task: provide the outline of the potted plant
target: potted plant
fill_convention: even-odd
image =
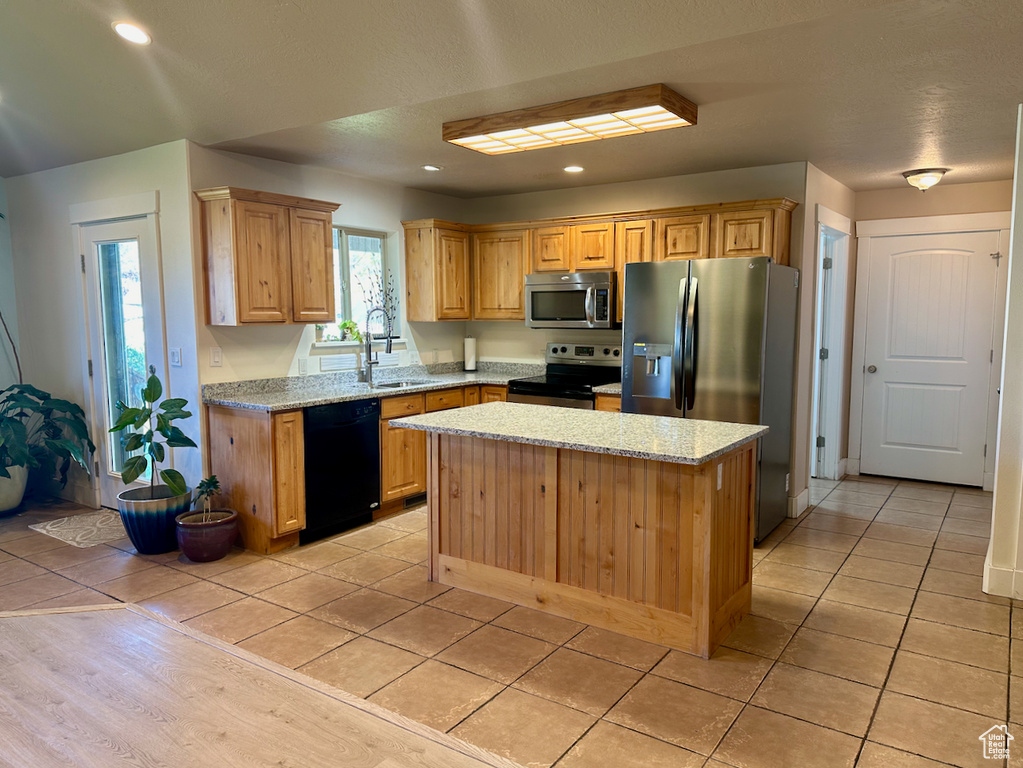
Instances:
[[[36,469],[43,478],[57,480],[61,487],[66,486],[69,468],[73,462],[89,472],[88,457],[95,448],[89,437],[84,412],[79,406],[69,401],[53,398],[49,393],[28,385],[18,383],[0,391],[0,516],[10,512],[19,506],[24,494],[30,469]]]
[[[140,393],[142,403],[140,408],[129,407],[119,400],[117,406],[121,414],[109,432],[125,432],[121,439],[122,446],[129,453],[137,453],[126,460],[120,477],[125,484],[131,484],[150,469],[150,483],[148,487],[126,489],[118,495],[118,506],[121,519],[132,543],[140,554],[160,554],[176,549],[175,518],[190,508],[191,494],[182,475],[174,469],[157,469],[157,464],[166,460],[166,448],[198,447],[172,422],[192,416],[184,409],[188,401],[181,398],[170,398],[158,403],[163,393],[162,385],[151,365],[150,375]],[[162,484],[155,483],[158,473]]]
[[[357,323],[353,320],[344,320],[339,326],[342,336],[341,341],[353,341],[361,343],[363,340],[362,334],[358,327]]]
[[[224,557],[231,549],[237,537],[238,513],[229,509],[211,509],[212,498],[221,492],[220,484],[215,474],[197,483],[195,503],[202,501],[203,510],[182,513],[176,516],[176,529],[177,541],[182,552],[189,560],[196,562],[211,562]]]

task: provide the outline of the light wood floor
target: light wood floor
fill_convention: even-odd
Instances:
[[[143,609],[126,605],[107,608],[9,612],[0,616],[0,766],[74,766],[82,768],[117,766],[247,766],[343,766],[347,768],[514,768],[515,764],[217,640],[172,623]]]

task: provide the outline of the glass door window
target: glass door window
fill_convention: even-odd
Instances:
[[[105,409],[109,423],[115,423],[119,415],[118,401],[133,407],[139,398],[139,392],[146,382],[146,346],[142,294],[140,254],[138,238],[121,241],[96,243],[100,294],[105,376],[106,380]],[[118,439],[112,437],[109,455],[109,470],[120,473],[129,454],[125,452]]]

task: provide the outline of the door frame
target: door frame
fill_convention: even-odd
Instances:
[[[998,249],[1004,260],[999,266],[995,294],[1001,298],[996,305],[993,321],[992,345],[993,359],[990,378],[986,432],[987,452],[984,465],[983,490],[993,490],[999,395],[1000,375],[995,375],[1001,372],[1011,219],[1011,211],[863,221],[856,222],[857,254],[851,380],[847,474],[859,476],[860,468],[867,319],[867,302],[871,245],[874,238],[913,235],[988,232],[999,232]]]
[[[846,470],[839,441],[842,424],[842,399],[847,385],[844,372],[847,349],[846,343],[848,302],[847,297],[851,254],[852,220],[822,205],[816,204],[815,276],[814,295],[814,349],[812,383],[811,439],[809,457],[808,477],[817,477],[818,453],[816,439],[818,435],[825,436],[824,460],[825,478],[840,480]],[[839,245],[835,252],[830,283],[830,302],[824,302],[824,255],[821,251],[821,241],[824,228],[844,236],[835,242]],[[828,390],[828,410],[823,424],[819,423],[821,362],[819,348],[829,349]],[[825,317],[827,321],[827,338],[823,338]]]
[[[170,397],[167,352],[166,317],[164,311],[164,294],[161,241],[159,234],[159,195],[157,190],[109,199],[73,204],[69,208],[75,269],[80,271],[80,316],[83,320],[80,329],[81,371],[85,397],[83,408],[93,438],[107,439],[104,412],[97,386],[96,377],[90,373],[90,366],[101,357],[102,351],[93,349],[93,341],[95,320],[90,311],[87,267],[89,262],[81,247],[84,226],[108,224],[127,219],[140,219],[139,227],[153,243],[153,261],[145,271],[155,278],[157,285],[147,292],[157,296],[159,305],[156,309],[157,325],[153,332],[159,339],[159,349],[150,353],[147,349],[147,361],[155,366],[165,388],[165,397]],[[99,458],[93,457],[93,470],[89,478],[89,499],[75,499],[98,508],[102,506],[101,491]],[[165,466],[174,467],[174,451],[169,451]],[[142,485],[141,481],[136,481],[133,486]]]

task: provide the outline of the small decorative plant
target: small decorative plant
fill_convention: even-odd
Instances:
[[[119,400],[116,405],[121,414],[110,433],[126,431],[121,440],[122,445],[128,453],[140,452],[126,460],[121,476],[123,483],[129,484],[145,473],[148,468],[152,467],[150,479],[150,498],[155,499],[155,488],[158,464],[166,459],[166,448],[187,447],[197,447],[195,442],[185,435],[173,422],[191,416],[190,411],[184,410],[188,403],[184,398],[172,398],[164,400],[157,405],[163,393],[163,386],[150,365],[150,375],[145,385],[140,391],[142,406],[138,408],[130,407]],[[159,470],[159,477],[175,496],[183,495],[188,491],[184,477],[178,471],[169,468]]]
[[[346,320],[338,325],[342,335],[342,340],[352,340],[358,342],[362,342],[363,338],[362,334],[358,327],[357,323],[353,320]]]
[[[202,522],[207,523],[211,521],[211,507],[212,497],[220,494],[221,489],[217,475],[211,475],[198,483],[196,487],[196,493],[194,501],[197,509],[200,501],[203,503],[203,517]]]
[[[84,413],[81,407],[70,401],[52,398],[51,394],[26,384],[14,384],[0,392],[0,478],[10,478],[9,467],[20,466],[37,469],[48,479],[56,477],[61,486],[66,485],[68,472],[72,461],[89,472],[87,457],[96,449],[89,437]]]

